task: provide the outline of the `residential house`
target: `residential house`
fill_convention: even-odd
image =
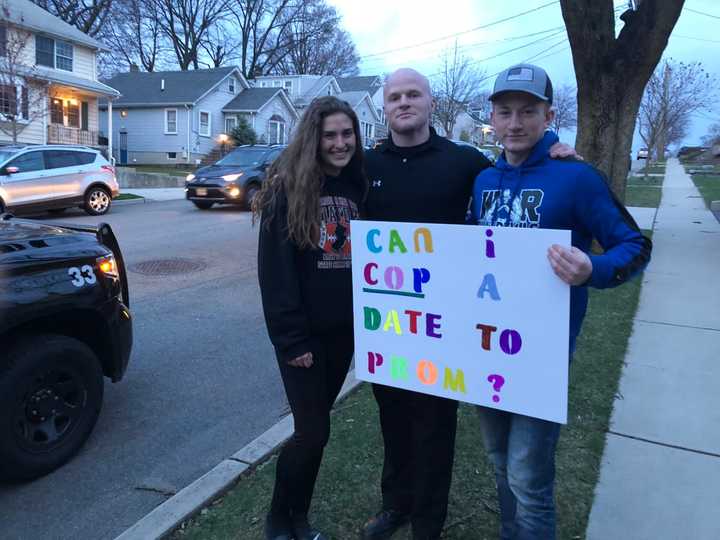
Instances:
[[[387,137],[387,125],[384,110],[383,91],[384,85],[380,76],[356,76],[336,79],[343,92],[351,92],[364,91],[368,93],[375,109],[378,121],[374,127],[374,137],[377,139],[382,139]]]
[[[439,122],[435,121],[433,126],[439,134],[453,140],[464,140],[477,146],[495,143],[494,128],[489,125],[484,123],[478,114],[469,110],[464,110],[459,113],[453,128],[452,133],[448,134]]]
[[[346,101],[351,105],[358,116],[364,145],[372,146],[377,137],[378,126],[382,128],[383,124],[378,114],[376,106],[371,95],[368,91],[369,85],[365,84],[354,90],[347,86],[347,92],[339,83],[345,79],[337,79],[333,76],[325,75],[279,75],[261,76],[251,81],[256,88],[263,89],[277,88],[282,89],[287,93],[297,111],[300,115],[314,98],[328,95],[335,96]]]
[[[98,81],[96,56],[99,51],[107,50],[101,43],[44,10],[29,0],[0,0],[0,110],[0,121],[5,129],[0,130],[0,143],[12,141],[12,136],[7,133],[13,117],[19,130],[17,141],[23,143],[53,143],[86,145],[102,149],[98,126],[98,104],[100,99],[114,98],[120,94],[116,90]]]
[[[176,163],[197,163],[222,141],[221,135],[227,135],[237,124],[239,116],[245,116],[262,142],[286,142],[297,120],[297,115],[290,101],[282,91],[258,92],[252,89],[237,67],[228,67],[184,71],[142,72],[133,67],[130,72],[117,74],[107,83],[121,91],[122,97],[103,108],[101,126],[103,130],[113,131],[117,142],[112,151],[119,163],[167,164]]]

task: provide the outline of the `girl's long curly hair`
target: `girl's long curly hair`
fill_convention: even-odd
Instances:
[[[287,199],[288,238],[301,248],[311,248],[316,246],[320,223],[320,206],[319,201],[325,175],[323,171],[320,155],[320,145],[324,118],[337,113],[343,113],[349,117],[352,123],[356,141],[355,151],[348,165],[343,169],[342,176],[360,185],[364,199],[367,193],[368,184],[364,171],[364,158],[360,128],[357,116],[348,103],[335,97],[327,96],[313,100],[303,115],[296,130],[292,141],[270,167],[262,188],[253,201],[253,222],[264,211],[266,226],[273,219],[279,196],[284,193]]]

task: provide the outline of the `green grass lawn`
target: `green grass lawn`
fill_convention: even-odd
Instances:
[[[697,175],[691,175],[692,179],[705,201],[708,208],[710,207],[711,200],[712,201],[720,200],[720,175]]]
[[[589,310],[570,374],[568,425],[563,429],[557,457],[557,476],[558,538],[565,540],[584,538],[610,416],[641,287],[640,278],[621,287],[602,291],[591,289]],[[311,516],[315,524],[332,538],[340,540],[357,537],[359,529],[368,517],[379,509],[382,445],[376,406],[369,385],[363,384],[358,390],[338,405],[332,419],[332,434],[319,475]],[[456,540],[496,539],[498,534],[498,514],[492,470],[483,450],[473,406],[462,404],[459,411],[455,469],[444,538]],[[276,458],[272,458],[241,479],[236,486],[207,510],[174,534],[174,539],[262,539],[263,518],[269,506]],[[405,539],[401,533],[394,538]]]
[[[139,196],[131,193],[122,193],[114,200],[123,200],[138,199],[143,198]]]
[[[659,206],[661,200],[662,190],[659,186],[649,185],[628,184],[626,188],[625,197],[625,206],[645,207],[656,208]]]
[[[646,164],[643,168],[638,171],[639,174],[650,173],[664,173],[666,169],[666,162],[651,162]]]

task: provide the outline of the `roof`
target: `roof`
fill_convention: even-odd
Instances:
[[[353,108],[360,104],[361,101],[368,95],[368,91],[351,91],[347,92],[343,92],[336,97],[343,100],[349,103]]]
[[[171,105],[193,104],[228,75],[238,68],[232,66],[219,68],[199,70],[152,72],[127,72],[118,74],[103,82],[119,91],[122,96],[114,102],[114,107],[141,107]],[[161,87],[164,80],[164,91]]]
[[[372,94],[376,89],[382,85],[378,76],[357,76],[353,77],[338,78],[337,81],[340,87],[343,92],[366,91]]]
[[[249,88],[241,92],[231,101],[223,107],[222,111],[255,111],[260,109],[267,103],[279,92],[285,92],[279,88]]]
[[[0,6],[8,7],[8,12],[3,14],[2,18],[6,18],[14,25],[44,34],[61,38],[95,49],[110,50],[100,42],[84,33],[74,26],[53,15],[29,0],[3,0]]]
[[[116,97],[120,95],[117,90],[107,85],[95,80],[83,78],[75,76],[70,73],[41,66],[35,66],[20,70],[27,76],[37,79],[48,81],[52,83],[61,84],[97,93],[103,96],[109,96]]]

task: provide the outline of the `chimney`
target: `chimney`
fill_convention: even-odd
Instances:
[[[134,63],[131,63],[129,67],[129,72],[131,73],[135,73],[139,72],[139,68],[138,64]]]
[[[165,89],[165,80],[163,79],[161,79],[161,91],[164,91]]]

